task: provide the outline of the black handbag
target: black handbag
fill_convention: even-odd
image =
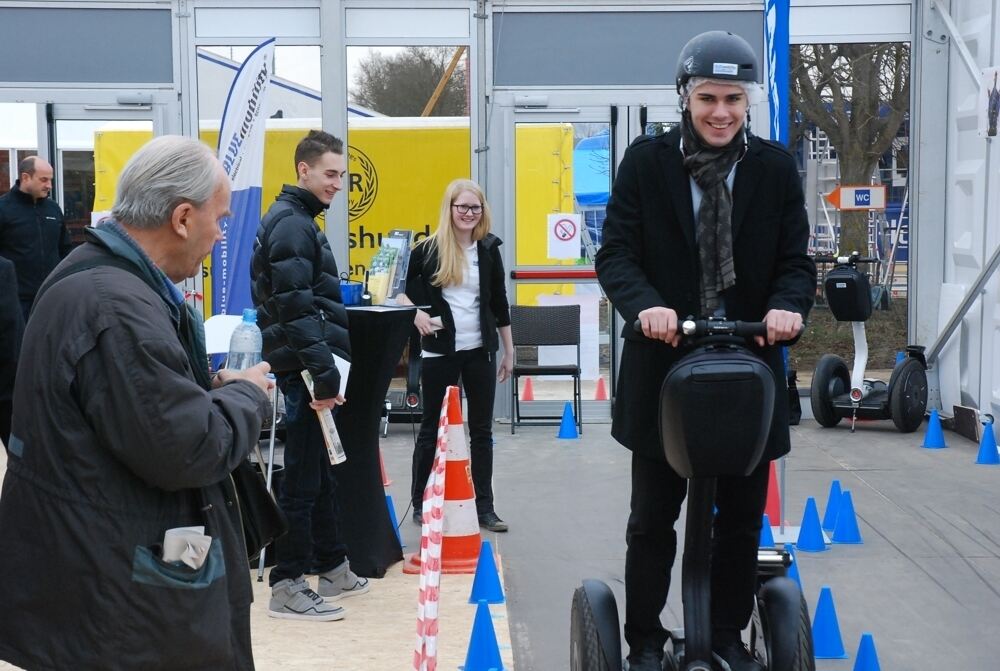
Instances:
[[[287,520],[271,493],[267,490],[265,480],[259,469],[248,460],[243,460],[233,472],[232,477],[237,496],[248,557],[252,561],[258,557],[262,549],[286,533],[288,529]]]

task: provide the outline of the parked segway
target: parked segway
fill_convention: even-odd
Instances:
[[[920,426],[926,410],[928,389],[926,374],[927,366],[923,346],[907,345],[905,357],[895,364],[888,385],[884,381],[864,378],[868,356],[865,323],[872,313],[872,294],[867,275],[858,269],[859,264],[877,262],[872,258],[863,258],[856,251],[849,256],[831,257],[816,257],[817,262],[836,262],[834,269],[825,277],[824,290],[830,310],[836,320],[852,324],[855,355],[853,369],[849,372],[846,362],[836,354],[824,354],[817,363],[812,381],[810,397],[813,416],[822,427],[834,427],[843,417],[850,417],[852,433],[857,419],[891,419],[900,432],[913,432]]]
[[[679,475],[689,480],[682,566],[682,593],[684,628],[669,631],[664,656],[665,671],[723,671],[723,662],[712,654],[710,611],[710,552],[716,477],[748,475],[757,467],[767,441],[774,405],[775,383],[771,369],[744,346],[748,337],[767,334],[761,322],[689,321],[682,323],[683,340],[694,348],[672,367],[665,378],[660,393],[660,438],[668,463]],[[760,548],[758,552],[758,587],[749,632],[749,651],[768,671],[815,671],[809,611],[798,584],[784,575],[793,558],[781,548]],[[623,671],[617,604],[609,587],[599,580],[587,580],[574,592],[571,613],[571,671]],[[727,408],[726,421],[719,421],[718,409]]]

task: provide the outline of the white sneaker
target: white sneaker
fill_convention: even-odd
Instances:
[[[318,594],[311,589],[304,576],[294,579],[287,579],[280,581],[273,586],[267,615],[274,618],[319,621],[331,621],[343,619],[347,613],[342,607],[328,603]]]
[[[319,575],[319,595],[327,601],[336,601],[346,597],[367,593],[370,587],[368,579],[360,577],[350,570],[349,561],[345,560],[342,564],[328,572]]]

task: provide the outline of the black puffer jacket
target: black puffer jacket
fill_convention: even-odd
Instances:
[[[340,385],[340,376],[332,357],[334,353],[350,361],[347,312],[342,301],[337,265],[327,239],[313,220],[325,207],[312,193],[296,186],[285,185],[258,228],[251,266],[252,295],[263,337],[263,355],[276,373],[295,373],[307,368],[314,379],[316,399],[334,398]]]
[[[51,198],[36,200],[29,194],[22,192],[18,180],[9,192],[0,197],[0,255],[15,263],[18,281],[19,298],[23,301],[32,301],[43,281],[55,267],[72,249],[70,236],[65,226],[63,214],[58,204]]]

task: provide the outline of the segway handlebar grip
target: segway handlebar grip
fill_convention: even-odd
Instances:
[[[742,337],[747,339],[757,336],[767,336],[767,326],[765,322],[747,321],[709,320],[701,320],[685,319],[679,326],[679,331],[687,339],[694,339],[714,335]],[[636,333],[643,334],[641,320],[636,319],[633,324],[633,329]],[[793,339],[776,343],[778,345],[793,343],[800,337],[805,325]]]

